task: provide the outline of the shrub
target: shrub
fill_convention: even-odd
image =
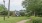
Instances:
[[[42,23],[42,17],[39,17],[31,16],[32,20],[32,23]]]
[[[29,17],[33,19],[26,22],[27,23],[42,23],[42,17],[38,17],[33,16]]]
[[[34,23],[42,23],[42,18],[37,18],[31,21]]]

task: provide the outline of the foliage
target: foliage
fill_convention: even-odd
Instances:
[[[14,14],[12,13],[15,11],[10,11],[10,16]]]
[[[32,16],[31,17],[29,17],[33,19],[26,22],[27,23],[31,23],[32,20],[32,23],[42,23],[42,17],[38,17]]]
[[[3,11],[3,13],[2,11],[0,15],[7,15],[9,13],[7,11]]]
[[[2,3],[1,5],[0,3],[0,12],[7,10]]]
[[[34,14],[34,11],[36,15],[41,15],[42,13],[42,0],[25,0],[25,2],[24,0],[22,4],[24,8],[26,8],[27,13],[28,11],[32,11],[32,14]]]
[[[26,14],[24,12],[20,12],[20,15],[23,16]]]
[[[39,18],[34,20],[33,19],[33,23],[42,23],[42,18]]]
[[[21,10],[19,11],[21,16],[25,16],[26,14],[25,15],[26,11],[27,10]]]
[[[8,14],[7,9],[3,4],[0,4],[0,15],[7,15]]]

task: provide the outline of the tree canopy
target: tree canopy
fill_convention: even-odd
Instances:
[[[0,4],[0,12],[7,10],[6,7],[2,4]]]
[[[24,0],[22,4],[24,8],[26,8],[27,11],[31,11],[37,13],[42,13],[42,0],[25,0],[25,2]]]

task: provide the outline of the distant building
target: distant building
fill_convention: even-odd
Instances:
[[[15,10],[15,14],[16,16],[20,16],[20,12]]]
[[[13,13],[13,15],[17,16],[21,16],[20,13],[21,12],[27,13],[26,12],[26,10],[22,10],[18,11],[16,9]]]

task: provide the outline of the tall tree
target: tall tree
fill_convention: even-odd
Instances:
[[[8,7],[8,17],[9,19],[10,11],[10,0],[9,0]]]
[[[5,10],[4,8],[5,8],[5,0],[3,0],[4,6],[2,8]],[[5,20],[5,15],[4,15],[4,20]],[[4,8],[3,8],[4,7]]]
[[[38,10],[41,8],[42,8],[41,5],[42,7],[42,0],[25,0],[25,2],[24,0],[22,4],[23,6],[24,7],[25,7],[27,11],[29,10],[33,12],[34,12],[34,17],[35,15],[35,14],[37,11]]]

